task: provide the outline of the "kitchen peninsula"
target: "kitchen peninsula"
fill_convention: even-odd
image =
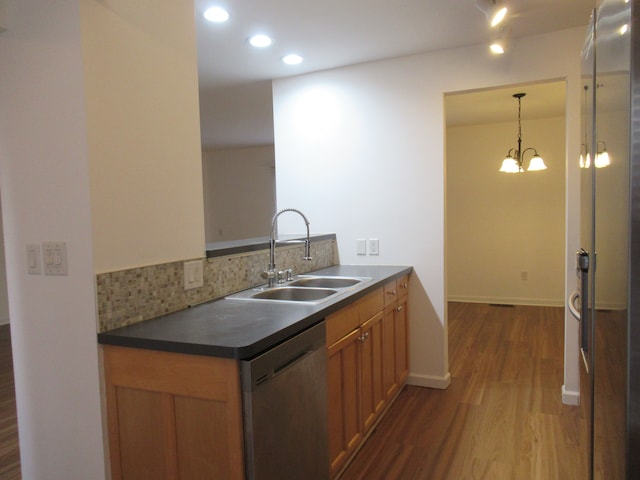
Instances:
[[[408,368],[406,303],[411,266],[356,266],[336,265],[314,271],[313,275],[327,277],[354,277],[368,279],[320,303],[220,299],[131,325],[99,333],[98,340],[103,346],[113,478],[135,478],[141,471],[155,478],[245,478],[245,470],[240,363],[259,355],[326,320],[327,380],[329,404],[328,433],[332,477],[337,477],[406,380]],[[337,388],[344,380],[352,380],[347,389]]]

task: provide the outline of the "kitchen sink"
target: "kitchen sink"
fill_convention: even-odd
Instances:
[[[289,286],[309,287],[326,288],[345,288],[354,286],[364,281],[369,280],[369,278],[343,277],[319,276],[301,276],[287,284]]]
[[[307,288],[285,287],[276,287],[252,294],[250,298],[259,299],[291,301],[298,301],[305,302],[321,300],[338,292],[336,290],[323,288]]]
[[[371,279],[367,277],[345,277],[331,276],[301,275],[293,279],[293,280],[271,288],[264,286],[243,291],[226,297],[226,299],[237,300],[270,301],[291,302],[310,303],[314,304],[323,302],[356,286]]]
[[[265,286],[247,290],[225,297],[226,299],[235,300],[262,301],[290,302],[307,303],[313,304],[322,302],[341,292],[335,289],[319,288],[297,287],[282,286],[270,288]]]

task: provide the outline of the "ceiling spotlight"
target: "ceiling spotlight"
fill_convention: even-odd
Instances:
[[[249,39],[249,43],[253,46],[259,48],[264,48],[270,46],[272,42],[271,38],[266,35],[262,34],[258,34],[253,36]]]
[[[500,27],[497,34],[495,35],[494,40],[489,47],[492,54],[497,55],[501,55],[505,53],[509,47],[509,43],[510,29],[504,27]]]
[[[495,41],[489,47],[491,52],[496,55],[501,55],[505,53],[505,47],[503,43],[499,41]]]
[[[221,23],[227,21],[230,16],[228,12],[224,9],[220,7],[211,7],[205,11],[203,15],[206,20],[217,23]]]
[[[490,23],[490,27],[494,27],[500,24],[505,18],[508,10],[506,6],[504,5],[502,0],[476,0],[476,7],[485,14]]]
[[[303,59],[304,58],[299,55],[295,54],[288,54],[282,58],[283,63],[287,64],[288,65],[297,65],[301,63],[302,63]]]

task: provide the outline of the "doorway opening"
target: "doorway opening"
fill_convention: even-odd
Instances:
[[[565,251],[565,81],[548,82],[445,94],[446,128],[446,201],[447,301],[519,305],[564,306]],[[514,174],[499,172],[501,164],[510,149],[517,145],[517,106],[512,95],[526,92],[522,110],[522,148],[534,147],[544,159],[547,170]]]

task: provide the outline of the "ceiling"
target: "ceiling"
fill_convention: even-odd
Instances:
[[[195,0],[202,134],[204,147],[226,147],[273,143],[271,79],[278,78],[376,60],[449,48],[489,43],[493,34],[483,13],[475,7],[476,0]],[[515,38],[587,25],[594,0],[505,0],[511,11],[507,26],[510,37]],[[213,24],[201,17],[204,10],[213,4],[224,6],[230,13],[231,19],[224,24]],[[273,44],[265,49],[254,49],[246,40],[254,33],[265,33],[273,37]],[[294,51],[304,57],[304,62],[296,66],[287,66],[280,61],[281,56]],[[534,96],[527,98],[530,110],[534,108]],[[507,94],[509,108],[513,109],[513,99]]]

